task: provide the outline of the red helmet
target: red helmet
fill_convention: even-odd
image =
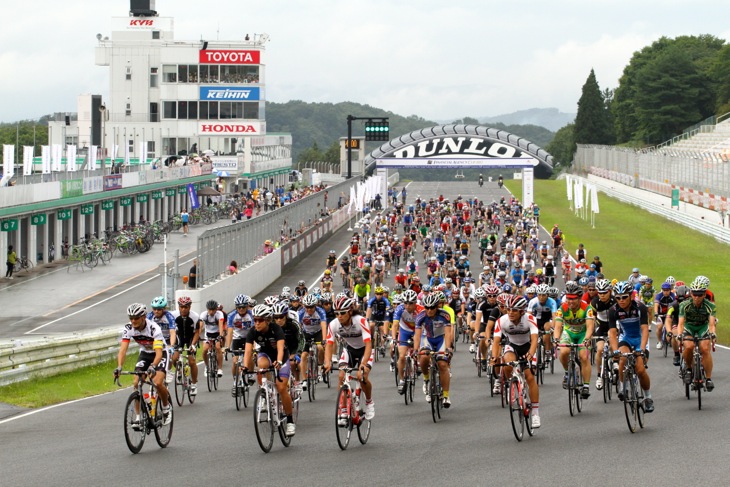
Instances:
[[[192,300],[190,297],[186,296],[181,296],[178,300],[178,306],[189,306],[192,304]]]

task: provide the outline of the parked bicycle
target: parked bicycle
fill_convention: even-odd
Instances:
[[[134,375],[138,377],[137,385],[126,401],[124,417],[125,442],[132,453],[139,453],[147,435],[154,431],[157,443],[162,448],[168,446],[172,434],[174,421],[172,404],[170,400],[170,409],[168,414],[172,416],[167,424],[165,422],[162,405],[158,400],[157,390],[153,382],[147,380],[147,371],[121,371],[119,375]],[[114,380],[117,385],[122,388],[118,375]]]

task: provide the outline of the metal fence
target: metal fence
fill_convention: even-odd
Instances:
[[[596,168],[609,172],[622,174],[626,176],[625,180],[635,187],[652,190],[665,194],[665,188],[680,187],[727,198],[730,194],[730,173],[727,161],[718,155],[688,151],[673,151],[669,148],[658,151],[646,151],[610,146],[588,145],[578,145],[573,168],[577,171],[585,174],[596,173]],[[662,190],[652,189],[652,185],[643,182],[656,183],[655,187]]]
[[[341,192],[349,196],[350,187],[358,182],[360,178],[353,178],[327,188],[327,202],[325,206],[325,190],[308,196],[291,204],[263,214],[251,220],[206,231],[198,238],[196,280],[197,287],[202,287],[218,279],[228,268],[234,259],[240,267],[244,267],[264,255],[264,243],[267,239],[278,243],[283,235],[289,236],[315,223],[325,208],[337,208],[339,196]]]

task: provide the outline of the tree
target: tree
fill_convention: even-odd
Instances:
[[[576,124],[572,123],[563,127],[556,132],[555,136],[546,149],[554,158],[556,169],[568,167],[571,165],[576,149],[576,144],[574,134]]]
[[[582,89],[582,95],[578,102],[578,108],[575,122],[574,137],[575,143],[588,144],[612,144],[614,140],[613,128],[610,124],[610,116],[609,111],[606,107],[605,99],[601,92],[595,76],[594,70],[592,69]]]
[[[297,159],[298,165],[309,162],[317,162],[324,161],[324,155],[321,150],[320,150],[316,141],[314,141],[311,147],[308,148],[301,151]]]

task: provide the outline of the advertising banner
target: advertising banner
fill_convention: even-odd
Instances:
[[[233,122],[222,122],[200,121],[198,124],[198,135],[202,136],[217,135],[229,136],[232,135],[261,135],[262,133],[261,122],[241,122],[237,123]]]
[[[256,65],[260,64],[260,51],[256,50],[219,50],[212,49],[208,50],[203,50],[199,51],[199,64],[217,64]]]
[[[200,100],[224,100],[247,101],[254,101],[260,99],[260,87],[231,87],[209,86],[202,86],[199,88]]]
[[[121,173],[116,175],[108,175],[104,176],[104,191],[108,191],[112,190],[121,189],[122,187],[122,177]]]
[[[187,193],[188,193],[191,204],[191,209],[196,209],[200,207],[200,205],[197,194],[197,191],[194,184],[190,183],[187,186]]]

